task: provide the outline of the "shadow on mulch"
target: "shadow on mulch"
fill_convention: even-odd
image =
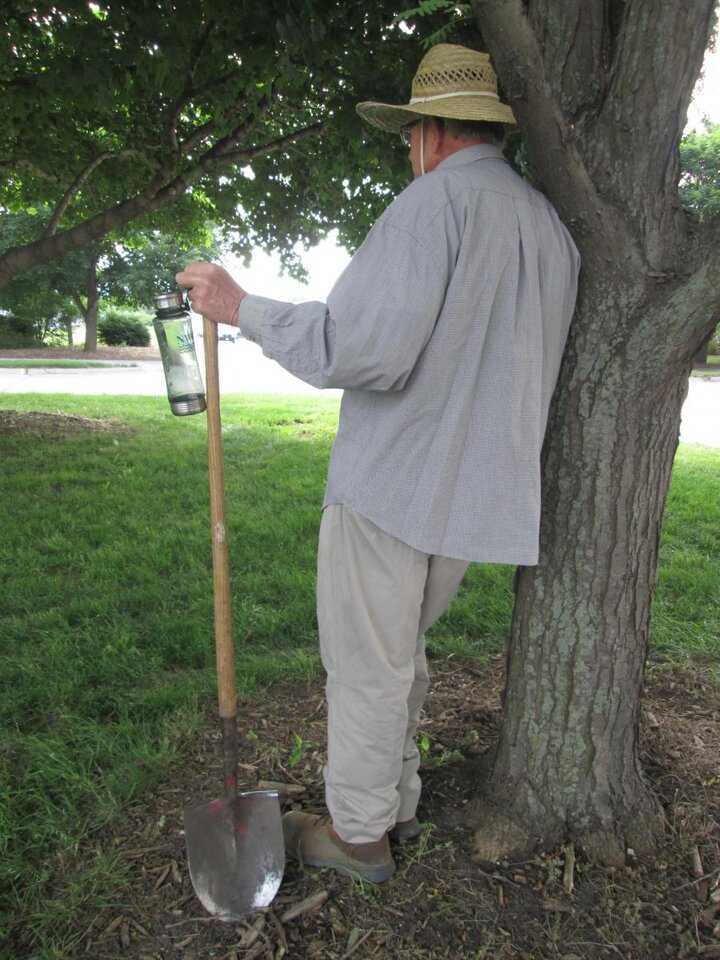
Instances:
[[[637,862],[623,869],[599,868],[577,856],[572,893],[563,884],[566,850],[555,850],[522,863],[477,864],[470,856],[472,833],[464,818],[464,807],[473,794],[479,755],[496,741],[503,664],[498,658],[485,670],[450,661],[435,665],[436,679],[428,699],[421,734],[425,747],[421,839],[396,846],[397,875],[380,888],[289,863],[281,889],[271,908],[241,923],[223,924],[208,917],[196,899],[187,874],[181,812],[188,801],[221,793],[216,732],[211,726],[191,744],[177,780],[183,787],[168,787],[130,811],[115,835],[103,835],[103,847],[124,863],[127,879],[122,905],[89,914],[79,931],[72,956],[108,960],[280,960],[345,960],[350,957],[419,960],[452,957],[501,960],[652,960],[720,957],[720,873],[719,786],[720,700],[717,688],[700,673],[681,675],[655,667],[649,671],[643,723],[644,763],[669,817],[667,843],[654,860]],[[282,807],[323,810],[321,771],[323,759],[325,707],[321,683],[280,684],[262,703],[256,700],[240,706],[241,758],[250,786],[274,780],[289,785]]]

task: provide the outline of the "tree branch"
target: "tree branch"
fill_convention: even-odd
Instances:
[[[667,297],[662,300],[658,309],[647,311],[630,338],[646,351],[648,342],[653,344],[650,361],[657,365],[659,382],[663,382],[660,367],[665,364],[675,367],[684,356],[688,363],[716,326],[720,312],[720,220],[705,234],[709,240],[704,261],[690,274],[674,287]],[[657,336],[657,330],[664,331],[661,340]],[[667,345],[668,350],[663,353],[662,344]]]
[[[276,151],[314,135],[320,132],[324,126],[324,122],[320,121],[291,134],[259,146],[233,152],[223,151],[221,155],[224,161],[232,163],[245,163],[257,157]]]
[[[596,258],[604,260],[619,234],[630,240],[631,249],[636,247],[619,212],[600,196],[580,154],[573,126],[564,113],[548,78],[541,49],[528,20],[522,0],[470,0],[479,27],[486,42],[506,95],[522,130],[532,162],[550,199],[573,234],[585,260]]]
[[[678,180],[677,144],[681,138],[693,89],[701,68],[711,29],[715,0],[687,0],[682,4],[659,3],[655,0],[637,0],[625,6],[610,69],[610,82],[598,121],[599,130],[594,142],[608,141],[614,157],[612,174],[621,191],[627,192],[628,178],[645,183],[648,195],[656,191],[674,196]]]
[[[98,166],[115,155],[110,152],[104,152],[96,156],[86,164],[70,185],[56,206],[43,235],[48,238],[56,233],[59,222],[73,198]]]
[[[543,54],[548,81],[558,97],[565,116],[578,124],[587,113],[592,115],[602,96],[607,80],[607,50],[609,43],[609,28],[605,14],[603,0],[580,0],[574,4],[566,2],[560,11],[555,0],[533,0],[528,6],[529,23]]]
[[[177,146],[175,153],[185,152],[186,153],[191,150],[217,128],[215,119],[211,119],[199,127],[194,129],[190,135],[183,141],[181,146]],[[176,130],[174,135],[176,136]]]
[[[233,149],[246,126],[239,127],[230,135],[217,143],[187,170],[165,183],[161,183],[158,177],[140,194],[126,200],[63,232],[45,236],[31,244],[13,248],[0,257],[0,287],[31,267],[79,249],[91,242],[121,228],[138,216],[153,212],[170,204],[194,182],[201,174],[278,150],[317,133],[324,127],[320,122],[265,144],[242,151]]]
[[[276,98],[276,92],[273,86],[269,93],[264,95],[260,100],[254,113],[250,115],[246,121],[236,128],[220,142],[227,144],[237,140],[247,135],[259,118],[265,115]],[[179,146],[177,152],[186,154],[217,128],[217,120],[213,118],[191,132],[188,136]],[[214,89],[221,84],[207,84],[208,89]],[[227,80],[230,75],[228,74],[222,80]]]
[[[19,170],[26,170],[35,176],[48,182],[57,183],[58,179],[56,176],[49,174],[35,165],[31,160],[25,158],[12,161],[0,161],[0,173],[6,171],[10,173],[14,173]]]
[[[61,199],[56,206],[45,230],[44,237],[52,237],[56,232],[60,221],[68,207],[83,185],[89,178],[97,167],[107,160],[127,156],[138,156],[147,162],[147,158],[139,151],[130,149],[117,152],[106,152],[99,154],[87,163],[70,185]]]
[[[194,75],[201,55],[207,43],[215,28],[216,24],[211,20],[202,27],[193,50],[184,88],[172,107],[166,123],[166,139],[169,143],[171,151],[177,155],[180,149],[177,138],[177,124],[182,110],[192,98],[194,93]]]
[[[86,312],[86,307],[78,291],[74,289],[70,291],[70,296],[73,301],[78,308],[82,316],[84,316]]]

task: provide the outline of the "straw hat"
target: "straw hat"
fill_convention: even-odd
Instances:
[[[487,54],[454,44],[436,44],[423,58],[413,79],[410,102],[404,105],[393,105],[370,101],[359,103],[356,108],[359,115],[373,125],[394,133],[423,115],[464,120],[473,120],[516,124],[510,107],[500,101],[497,91],[497,78]]]

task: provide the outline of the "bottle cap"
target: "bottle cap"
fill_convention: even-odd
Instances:
[[[174,291],[158,295],[154,299],[155,310],[169,309],[176,307],[185,307],[185,294],[181,291]]]

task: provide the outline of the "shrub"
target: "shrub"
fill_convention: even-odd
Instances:
[[[150,333],[147,325],[136,312],[113,308],[104,312],[98,323],[98,337],[101,342],[109,346],[116,346],[123,345],[145,347],[151,343]]]
[[[708,344],[708,354],[714,356],[720,355],[720,324],[715,330]]]
[[[8,349],[19,348],[35,348],[42,347],[43,343],[38,335],[35,325],[30,321],[4,313],[0,317],[0,347]]]

